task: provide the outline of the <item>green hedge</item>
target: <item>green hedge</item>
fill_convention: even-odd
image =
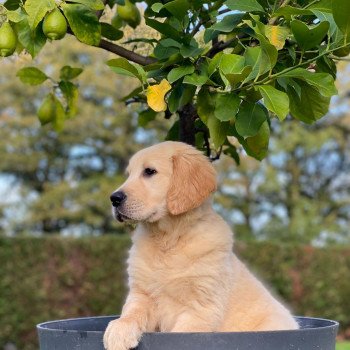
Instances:
[[[30,350],[37,349],[37,342],[35,324],[48,320],[81,316],[104,315],[115,314],[119,312],[124,300],[126,275],[125,270],[125,261],[130,241],[128,237],[108,237],[73,239],[61,238],[0,238],[0,350],[9,342],[14,343],[20,350]],[[282,296],[297,314],[323,317],[340,320],[343,329],[350,327],[350,248],[337,248],[317,249],[309,247],[291,246],[283,246],[267,243],[247,243],[237,245],[236,249],[238,253],[262,279],[268,282],[276,292]]]

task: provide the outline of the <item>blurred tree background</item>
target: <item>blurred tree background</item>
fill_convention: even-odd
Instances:
[[[132,106],[127,107],[120,99],[128,93],[134,82],[128,78],[112,76],[105,63],[109,55],[71,39],[68,44],[60,42],[54,42],[46,47],[42,55],[36,59],[36,64],[51,75],[59,72],[61,60],[75,66],[85,66],[86,70],[79,80],[81,95],[79,99],[79,113],[76,118],[69,120],[61,133],[57,133],[48,127],[41,127],[36,115],[36,110],[47,90],[45,86],[38,92],[36,88],[23,89],[19,80],[15,75],[16,70],[28,63],[28,57],[22,56],[18,59],[3,60],[0,69],[1,82],[0,87],[0,189],[2,193],[0,201],[0,225],[2,232],[9,235],[26,234],[52,234],[56,233],[80,235],[120,232],[120,226],[112,224],[112,218],[110,214],[109,195],[123,179],[121,176],[131,155],[141,148],[159,140],[155,131],[139,128],[143,123],[133,111]],[[154,121],[150,125],[161,133],[167,124]],[[62,59],[57,61],[57,51]]]
[[[110,213],[108,196],[124,179],[123,173],[130,155],[139,149],[166,138],[168,126],[161,114],[144,113],[136,114],[132,105],[120,100],[133,88],[135,83],[131,78],[113,75],[105,64],[111,54],[82,44],[71,38],[69,43],[53,42],[45,47],[42,55],[35,59],[35,64],[48,74],[57,74],[62,62],[86,69],[79,79],[80,92],[78,116],[67,121],[64,129],[60,134],[47,127],[41,127],[35,114],[40,102],[50,89],[44,85],[39,89],[30,87],[23,89],[23,84],[14,76],[17,70],[28,64],[29,58],[23,54],[18,58],[3,59],[0,68],[0,194],[0,234],[9,236],[34,234],[93,235],[125,232],[126,228],[113,222]],[[238,167],[230,158],[224,156],[215,164],[218,170],[220,187],[215,199],[217,208],[234,227],[238,238],[245,240],[260,240],[293,241],[318,245],[349,242],[348,224],[350,217],[350,182],[348,176],[350,168],[349,150],[350,118],[348,111],[349,65],[344,61],[338,65],[338,83],[340,95],[333,99],[333,104],[328,116],[313,125],[303,125],[292,119],[280,123],[274,118],[271,126],[273,130],[268,157],[261,162],[245,156],[240,148],[241,163]],[[61,57],[57,61],[57,51]]]

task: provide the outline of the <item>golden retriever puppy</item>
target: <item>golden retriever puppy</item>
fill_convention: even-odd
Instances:
[[[129,293],[120,318],[109,323],[104,336],[104,347],[109,350],[127,350],[137,346],[143,332],[224,332],[298,329],[297,324],[287,309],[271,295],[267,289],[250,273],[244,265],[232,252],[233,236],[231,229],[226,223],[212,208],[209,196],[216,188],[216,174],[212,165],[202,153],[190,146],[179,142],[164,142],[136,153],[131,159],[127,170],[128,180],[111,195],[114,217],[120,221],[129,221],[138,222],[138,226],[132,236],[132,245],[128,261]]]

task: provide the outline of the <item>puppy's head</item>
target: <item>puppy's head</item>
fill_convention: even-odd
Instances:
[[[135,154],[131,159],[127,168],[128,178],[111,196],[114,217],[120,221],[143,221],[154,222],[168,215],[178,215],[200,206],[203,202],[216,188],[216,173],[209,161],[203,154],[191,146],[180,142],[172,142],[168,141],[145,149]]]

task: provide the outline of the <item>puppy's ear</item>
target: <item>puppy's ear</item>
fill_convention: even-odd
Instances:
[[[207,158],[198,151],[194,149],[191,149],[181,154],[173,156],[173,173],[169,190],[167,196],[167,204],[169,212],[173,215],[178,215],[186,212],[192,209],[199,207],[202,203],[212,192],[216,190],[216,173],[213,167]]]

